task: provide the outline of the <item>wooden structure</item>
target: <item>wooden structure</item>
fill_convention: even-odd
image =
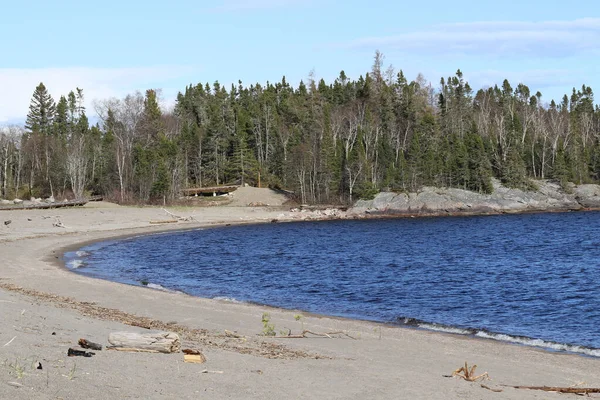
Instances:
[[[231,185],[227,186],[218,186],[210,187],[194,188],[182,189],[183,196],[215,196],[224,194],[232,192],[238,189],[240,187],[237,185]]]
[[[50,209],[68,207],[82,206],[87,204],[88,200],[74,200],[72,201],[49,203],[39,202],[41,203],[33,203],[29,202],[18,204],[4,206],[0,206],[0,210],[22,210],[45,209]]]

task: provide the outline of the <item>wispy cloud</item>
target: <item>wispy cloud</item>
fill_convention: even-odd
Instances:
[[[153,66],[151,67],[114,68],[96,68],[78,67],[56,68],[22,69],[0,69],[0,123],[15,120],[22,120],[26,116],[34,89],[41,81],[46,86],[55,100],[78,87],[83,89],[89,113],[93,114],[92,104],[94,100],[112,97],[118,97],[137,90],[144,90],[150,88],[162,88],[171,81],[191,75],[194,69],[186,66]],[[167,103],[173,99],[166,98]]]
[[[588,53],[598,54],[598,44],[600,40],[600,18],[586,18],[568,21],[521,22],[517,21],[495,22],[479,22],[436,25],[428,29],[388,36],[370,37],[355,40],[350,43],[350,47],[362,47],[394,49],[400,51],[423,54],[452,54],[490,56],[518,56],[559,58]]]

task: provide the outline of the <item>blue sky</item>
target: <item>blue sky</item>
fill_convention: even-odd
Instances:
[[[513,86],[522,81],[534,92],[540,89],[546,102],[585,84],[600,90],[600,20],[600,3],[589,0],[573,2],[528,0],[495,2],[456,0],[451,2],[433,1],[412,3],[391,1],[273,0],[230,0],[198,1],[174,0],[163,2],[129,0],[94,2],[66,0],[33,0],[28,2],[11,2],[3,5],[3,19],[0,30],[0,122],[21,121],[27,113],[30,97],[37,83],[43,81],[56,98],[77,87],[83,88],[91,115],[93,101],[149,88],[161,88],[164,107],[172,106],[176,93],[191,83],[219,81],[228,85],[241,79],[245,84],[280,80],[283,75],[295,85],[314,69],[317,78],[334,79],[342,69],[353,79],[370,70],[376,48],[384,53],[386,66],[391,64],[413,80],[420,72],[437,88],[441,76],[447,77],[460,68],[474,88],[499,84],[507,77]]]

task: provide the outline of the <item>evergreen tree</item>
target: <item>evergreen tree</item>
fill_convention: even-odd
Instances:
[[[52,131],[52,126],[56,110],[56,106],[52,97],[48,92],[44,84],[40,83],[36,88],[33,94],[29,108],[29,112],[26,119],[25,128],[32,133],[38,133],[44,135],[51,135]]]

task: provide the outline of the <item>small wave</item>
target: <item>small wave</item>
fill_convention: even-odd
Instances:
[[[159,284],[149,283],[145,284],[144,285],[144,286],[152,289],[166,292],[173,293],[179,293],[178,291],[169,289]]]
[[[75,253],[77,257],[87,257],[91,255],[91,253],[87,251],[80,250]]]
[[[84,261],[79,259],[75,259],[68,262],[67,265],[70,269],[77,269],[85,266],[86,265]]]
[[[212,299],[216,300],[228,302],[235,303],[239,303],[237,304],[244,303],[234,298],[226,297],[217,296],[219,297],[215,297]]]
[[[600,357],[600,349],[583,346],[561,343],[522,336],[516,336],[488,331],[481,329],[453,327],[441,324],[427,322],[413,318],[405,317],[399,317],[396,322],[401,325],[434,331],[454,334],[467,335],[487,339],[545,349],[560,352],[568,352],[581,354],[594,357]]]

